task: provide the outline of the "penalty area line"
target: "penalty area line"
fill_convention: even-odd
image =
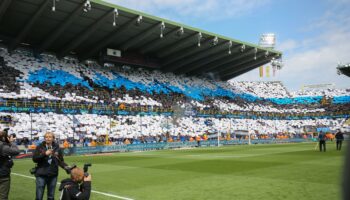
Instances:
[[[125,197],[116,195],[103,192],[95,191],[96,190],[91,190],[91,192],[102,195],[110,197],[112,197],[125,200],[135,200],[127,197]],[[35,177],[31,176],[23,175],[24,174],[14,173],[12,172],[11,174],[18,176],[27,178],[35,180]],[[59,182],[58,184],[60,184]]]

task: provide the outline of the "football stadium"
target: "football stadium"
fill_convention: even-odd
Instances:
[[[38,199],[80,199],[165,200],[240,199],[327,200],[348,199],[350,148],[347,144],[350,130],[350,89],[328,88],[328,84],[307,86],[305,90],[289,91],[282,81],[235,81],[236,77],[267,64],[271,65],[271,71],[283,70],[283,52],[268,46],[253,44],[99,0],[0,0],[0,7],[0,176],[0,198],[17,200]],[[348,76],[349,65],[343,65],[333,69]],[[274,34],[265,34],[263,40],[274,41]],[[60,181],[70,178],[70,183]]]

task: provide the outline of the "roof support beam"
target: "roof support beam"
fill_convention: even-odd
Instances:
[[[13,0],[3,0],[3,1],[0,6],[0,23],[2,19],[2,18],[6,12],[9,6],[11,5],[12,1]]]
[[[164,48],[159,51],[161,53],[157,54],[160,57],[164,57],[171,54],[172,53],[176,51],[180,48],[184,46],[185,44],[193,41],[198,42],[194,40],[198,35],[200,33],[194,33],[183,39],[175,42],[167,47]]]
[[[140,17],[138,16],[136,17],[131,19],[125,23],[115,30],[113,31],[96,43],[90,46],[92,47],[91,48],[86,48],[91,50],[86,51],[86,53],[81,55],[79,58],[81,60],[85,60],[87,59],[99,51],[104,48],[114,40],[120,36],[121,35],[125,33],[130,26],[134,25],[135,21],[136,20]]]
[[[148,53],[152,51],[157,47],[164,41],[165,41],[165,38],[169,37],[173,35],[174,35],[181,30],[183,30],[183,29],[181,26],[180,28],[176,28],[167,33],[162,37],[164,38],[158,38],[149,42],[143,46],[142,50],[140,51],[143,55],[144,54]],[[181,36],[183,35],[178,35]]]
[[[37,20],[41,15],[46,8],[47,10],[47,4],[52,1],[44,0],[40,7],[31,19],[27,22],[22,30],[17,36],[10,44],[8,48],[10,52],[14,50],[22,41],[27,35]]]
[[[180,72],[186,73],[194,69],[195,69],[195,64],[187,67],[183,67],[190,63],[197,61],[200,61],[200,59],[204,58],[217,52],[220,51],[221,53],[220,52],[219,56],[224,56],[229,55],[224,52],[221,52],[226,46],[228,47],[227,44],[229,43],[224,42],[224,43],[211,47],[208,49],[203,50],[199,52],[193,52],[195,53],[194,55],[190,54],[192,56],[187,56],[186,58],[178,60],[175,60],[171,65],[165,66],[168,68],[172,68],[173,70],[177,70]]]
[[[165,61],[161,64],[164,66],[167,65],[167,69],[171,69],[171,72],[173,67],[168,65],[172,63],[175,61],[180,60],[185,57],[196,53],[200,51],[202,51],[208,47],[210,48],[211,42],[212,42],[214,38],[210,38],[210,39],[205,40],[201,45],[199,48],[197,44],[186,48],[187,49],[180,50],[162,59]],[[177,68],[177,66],[174,67]]]
[[[63,57],[67,55],[71,51],[75,49],[92,35],[107,19],[110,15],[114,13],[114,9],[112,9],[107,12],[91,25],[89,27],[82,31],[74,38],[69,42],[65,46],[58,54],[58,57],[62,58]]]
[[[49,48],[52,43],[56,41],[59,37],[71,24],[78,16],[82,11],[84,6],[84,4],[80,4],[68,17],[66,17],[60,25],[60,26],[53,30],[45,40],[40,43],[42,44],[38,47],[37,51],[38,53],[42,53],[44,51],[48,48]]]
[[[150,35],[156,30],[159,28],[159,30],[161,26],[163,23],[163,21],[152,26],[148,29],[144,31],[125,42],[121,45],[121,49],[125,51],[131,47],[144,39]]]
[[[247,56],[242,57],[242,59],[237,60],[237,59],[231,62],[224,65],[218,66],[217,68],[213,69],[213,71],[224,74],[228,71],[232,70],[232,66],[238,66],[246,63],[252,61],[251,55],[247,55]],[[264,54],[263,52],[259,52],[261,53],[257,54],[257,58],[261,58]],[[256,63],[256,60],[252,60],[255,61]]]
[[[266,58],[264,59],[263,59],[254,64],[253,63],[249,64],[250,63],[246,64],[240,68],[235,69],[235,70],[230,73],[224,75],[222,78],[223,81],[226,81],[232,78],[236,77],[260,66],[270,61],[270,58]],[[252,60],[251,62],[253,62]],[[251,65],[252,64],[254,65]]]
[[[238,50],[242,47],[236,47],[235,50],[236,53],[237,51],[241,54],[237,55],[237,54],[230,55],[230,57],[221,59],[221,60],[205,64],[206,65],[201,66],[198,70],[194,71],[194,73],[199,73],[197,72],[203,71],[208,72],[218,67],[219,66],[232,62],[233,62],[245,56],[250,54],[252,50],[248,50],[247,52],[241,52]]]

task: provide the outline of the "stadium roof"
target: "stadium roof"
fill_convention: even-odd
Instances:
[[[338,68],[338,72],[339,74],[341,73],[349,77],[350,77],[350,64],[345,64],[347,65],[338,65],[337,70]]]
[[[167,72],[172,72],[180,74],[185,73],[191,75],[201,75],[209,73],[213,73],[223,80],[227,80],[240,75],[280,57],[282,53],[278,51],[262,48],[256,45],[244,42],[160,18],[98,0],[90,0],[91,10],[84,0],[62,0],[58,1],[48,0],[1,0],[0,5],[0,42],[7,46],[10,51],[24,45],[29,46],[39,53],[46,52],[52,52],[61,57],[74,54],[80,60],[95,59],[101,61],[121,63],[158,69]],[[106,48],[121,50],[121,57],[106,56]],[[112,26],[115,21],[116,26]]]

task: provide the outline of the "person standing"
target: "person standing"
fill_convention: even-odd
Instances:
[[[338,129],[336,135],[335,133],[336,143],[336,149],[340,151],[342,146],[342,143],[344,139],[343,133],[339,130],[341,129]]]
[[[60,149],[58,144],[54,142],[55,138],[54,134],[48,131],[44,136],[45,141],[44,141],[39,145],[36,148],[33,154],[33,160],[37,165],[35,173],[36,181],[36,200],[42,200],[43,198],[45,188],[47,185],[47,200],[53,200],[54,198],[55,190],[57,181],[58,171],[58,165],[66,170],[69,169],[68,165],[64,162],[62,150]]]
[[[322,152],[322,148],[325,153],[326,151],[326,134],[325,134],[321,131],[318,137],[319,141],[319,148],[320,152]]]
[[[7,131],[1,131],[0,134],[0,200],[8,200],[8,199],[10,188],[11,176],[10,178],[11,170],[11,169],[14,163],[13,164],[12,156],[18,155],[20,152],[18,148],[14,142],[15,138],[12,134],[9,138]]]

